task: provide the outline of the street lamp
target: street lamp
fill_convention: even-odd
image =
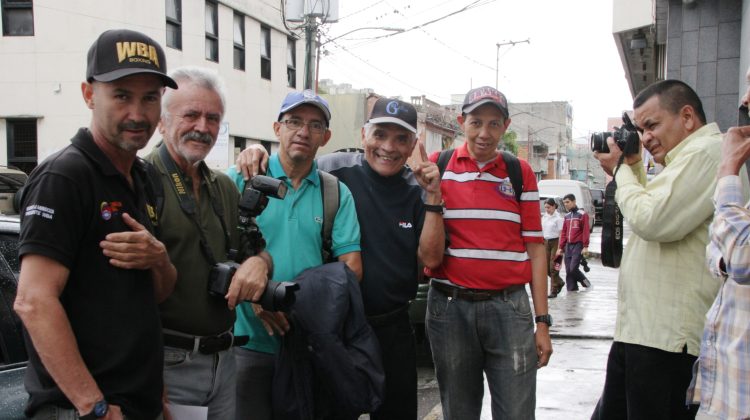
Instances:
[[[316,64],[315,73],[315,92],[318,92],[319,69],[320,61],[320,48],[325,45],[341,38],[352,33],[363,30],[381,30],[388,31],[396,33],[400,33],[406,31],[402,28],[384,27],[361,27],[349,31],[335,37],[329,39],[324,42],[320,43],[320,34],[317,32]],[[309,60],[309,55],[305,58]],[[308,80],[308,74],[305,80]],[[306,65],[306,69],[310,68]],[[305,88],[309,88],[306,85]]]
[[[530,161],[533,157],[533,136],[538,133],[544,130],[552,128],[558,128],[555,126],[548,126],[532,131],[528,131],[527,134],[527,140],[528,154],[530,158]]]
[[[530,38],[522,41],[510,41],[502,43],[496,43],[496,78],[495,89],[498,89],[499,61],[499,50],[501,46],[509,45],[512,47],[517,44],[524,43],[529,43],[530,45]]]

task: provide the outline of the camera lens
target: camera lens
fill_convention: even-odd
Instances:
[[[593,133],[591,136],[590,146],[592,151],[594,152],[609,153],[609,149],[607,143],[607,138],[613,135],[611,132],[601,132],[597,133]]]

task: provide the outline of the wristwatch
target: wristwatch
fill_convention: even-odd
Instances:
[[[106,400],[101,400],[96,402],[91,412],[85,415],[80,415],[78,419],[85,420],[94,420],[105,417],[108,412],[108,404]]]
[[[545,315],[540,315],[535,317],[535,323],[545,323],[549,326],[551,327],[552,325],[552,319],[551,315],[547,314]]]
[[[444,205],[443,203],[435,205],[425,204],[423,206],[426,212],[433,212],[441,214],[444,214]]]

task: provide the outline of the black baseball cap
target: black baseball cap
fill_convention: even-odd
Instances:
[[[478,107],[488,103],[496,106],[503,114],[507,118],[509,115],[507,100],[504,94],[494,88],[487,86],[483,86],[471,90],[466,94],[462,108],[462,113],[466,114],[471,112]]]
[[[110,82],[131,75],[145,73],[151,73],[160,76],[166,86],[177,89],[177,83],[167,75],[167,66],[164,51],[158,43],[146,35],[135,31],[122,29],[104,31],[92,45],[88,51],[86,81]]]
[[[397,99],[385,98],[379,98],[375,103],[372,109],[368,123],[376,124],[389,123],[398,125],[405,128],[413,133],[417,134],[417,112],[415,108],[412,104]]]

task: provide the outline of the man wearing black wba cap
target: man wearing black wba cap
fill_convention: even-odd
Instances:
[[[370,419],[417,419],[417,393],[416,352],[414,336],[409,320],[408,308],[410,300],[415,299],[417,288],[418,258],[426,266],[434,268],[441,263],[445,239],[443,228],[440,177],[437,166],[428,160],[423,143],[419,145],[420,152],[413,170],[404,165],[417,145],[417,112],[413,105],[396,99],[379,98],[374,105],[369,118],[361,130],[364,153],[333,153],[317,158],[318,167],[336,176],[351,190],[360,224],[363,267],[363,279],[360,286],[368,320],[380,343],[386,380],[385,398],[381,407],[370,415]],[[240,162],[252,162],[257,153],[263,153],[262,148],[251,148],[244,151]],[[251,173],[254,168],[246,166]]]
[[[112,30],[102,33],[89,50],[86,81],[81,84],[83,98],[92,115],[90,126],[79,130],[66,148],[46,159],[30,176],[23,196],[19,256],[22,262],[15,308],[26,328],[26,345],[30,357],[24,385],[29,393],[26,415],[33,418],[132,419],[153,419],[162,417],[162,332],[157,304],[165,299],[175,287],[176,273],[163,244],[152,235],[154,227],[154,193],[148,182],[144,162],[136,158],[136,152],[145,146],[159,123],[161,97],[166,86],[176,89],[177,85],[166,73],[166,60],[162,49],[151,37],[129,30]]]

